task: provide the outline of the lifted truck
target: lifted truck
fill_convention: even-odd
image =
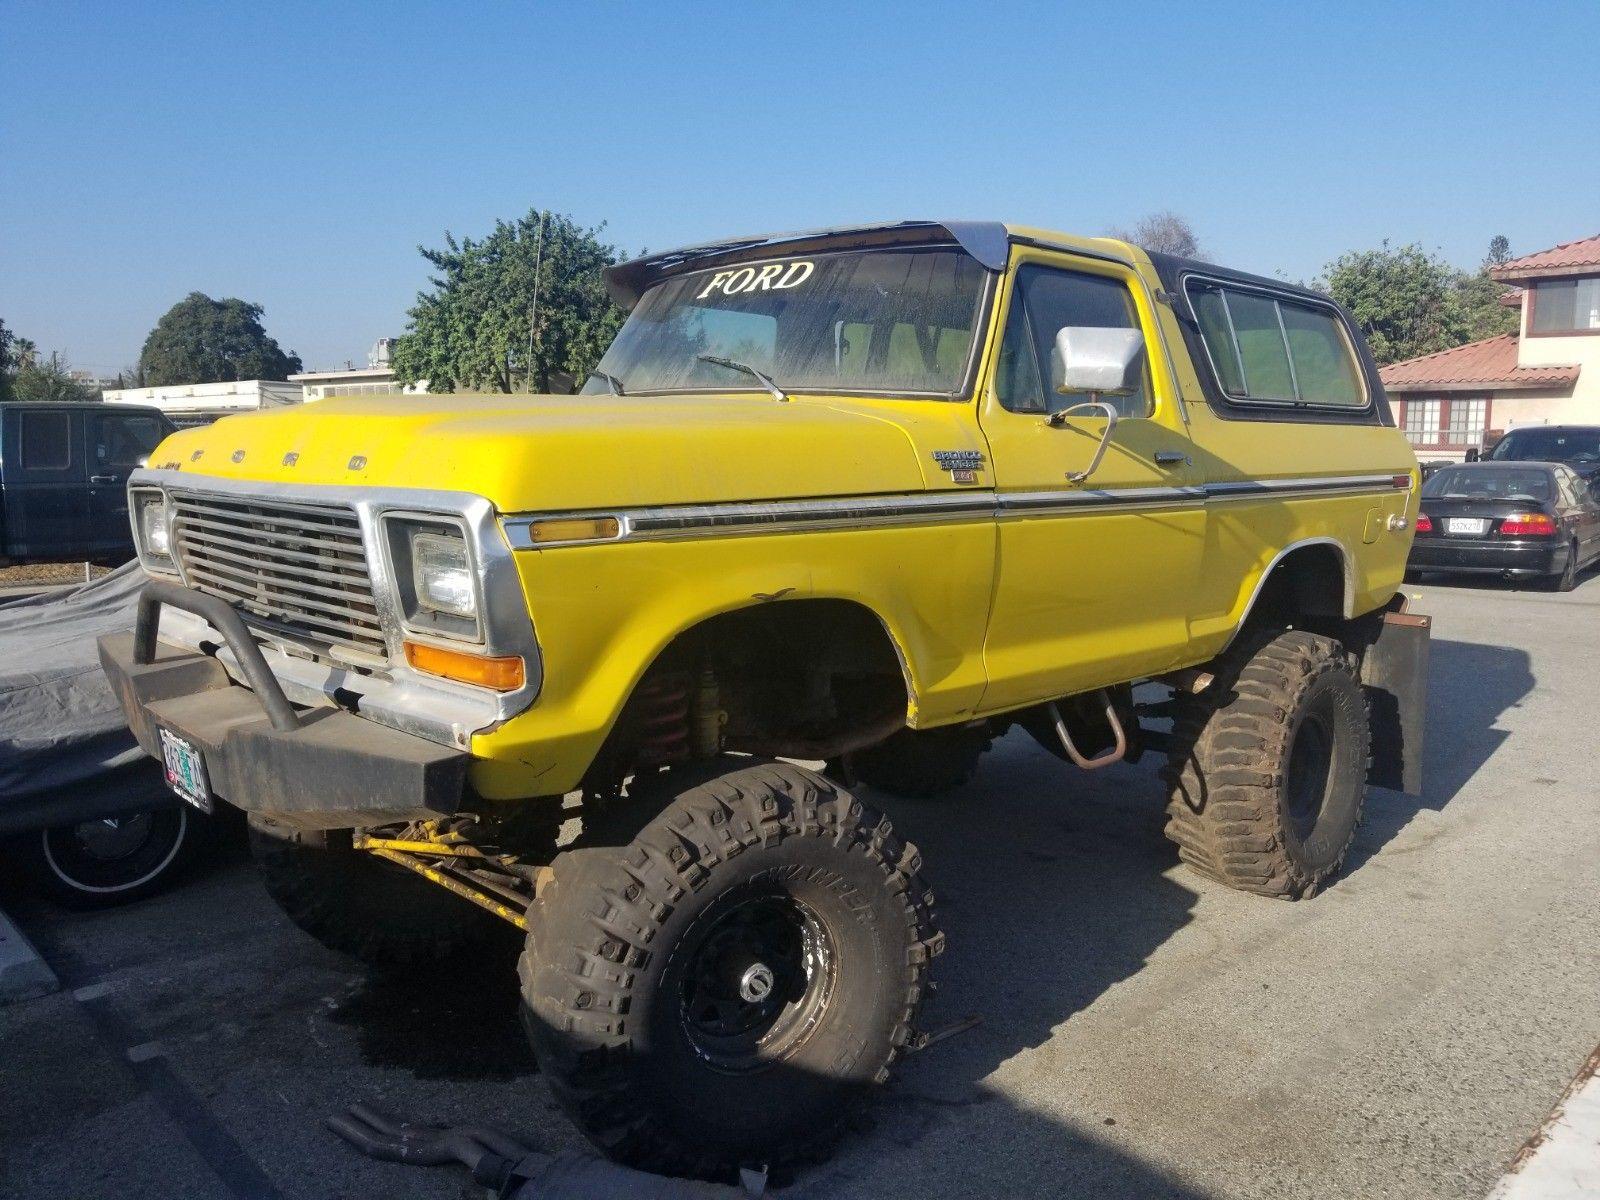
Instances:
[[[527,1028],[552,1091],[598,1146],[631,1164],[692,1174],[818,1154],[918,1034],[929,961],[944,948],[921,858],[851,786],[930,797],[965,782],[994,737],[1017,725],[1080,769],[1164,751],[1170,834],[1189,865],[1225,885],[1292,900],[1326,886],[1349,848],[1369,779],[1417,788],[1427,628],[1398,598],[1416,509],[1417,468],[1352,319],[1321,294],[1112,242],[987,223],[905,223],[701,245],[612,267],[607,285],[631,315],[578,396],[371,397],[239,417],[170,437],[131,482],[130,507],[148,584],[136,631],[102,640],[102,658],[137,736],[185,796],[219,795],[250,813],[265,884],[291,918],[326,945],[393,965],[473,952],[508,921],[527,932],[520,968]],[[948,820],[982,823],[981,806],[950,807]]]

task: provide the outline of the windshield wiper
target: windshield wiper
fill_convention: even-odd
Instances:
[[[626,395],[623,383],[619,377],[598,369],[591,369],[591,377],[599,377],[607,384],[610,394],[616,396]]]
[[[788,401],[789,397],[768,375],[750,364],[729,358],[710,354],[698,354],[697,360],[751,375],[756,379],[779,401]]]

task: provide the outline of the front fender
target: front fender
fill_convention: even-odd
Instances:
[[[577,786],[642,675],[674,639],[705,620],[741,608],[806,599],[836,599],[860,603],[880,619],[900,657],[909,697],[908,724],[934,724],[957,718],[976,706],[984,684],[981,651],[992,567],[993,533],[987,526],[949,526],[726,538],[698,541],[575,546],[520,552],[516,559],[545,662],[541,696],[528,711],[473,740],[472,784],[485,798],[506,799],[563,793]]]

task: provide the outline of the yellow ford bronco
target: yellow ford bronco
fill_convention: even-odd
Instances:
[[[1417,789],[1428,627],[1398,597],[1417,509],[1417,467],[1351,316],[1316,292],[1114,242],[991,223],[912,222],[729,241],[644,257],[610,268],[606,283],[629,317],[577,396],[455,395],[339,399],[238,417],[169,437],[131,481],[130,509],[147,583],[134,632],[102,640],[101,657],[139,741],[192,803],[222,799],[248,812],[265,884],[293,921],[326,944],[379,963],[421,964],[485,948],[508,921],[527,933],[520,966],[526,1028],[554,1093],[599,1147],[633,1164],[696,1174],[816,1154],[919,1033],[929,961],[944,948],[921,858],[853,788],[929,797],[967,782],[991,740],[1015,726],[1082,770],[1162,752],[1171,836],[1188,865],[1222,884],[1292,900],[1327,885],[1349,847],[1369,781]],[[984,807],[973,795],[946,818],[981,825]]]

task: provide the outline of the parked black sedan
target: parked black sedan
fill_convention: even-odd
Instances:
[[[1482,461],[1477,463],[1447,466],[1433,474],[1423,486],[1414,544],[1408,563],[1409,573],[1473,573],[1546,580],[1558,591],[1572,590],[1578,573],[1600,557],[1600,504],[1583,478],[1563,464]]]

